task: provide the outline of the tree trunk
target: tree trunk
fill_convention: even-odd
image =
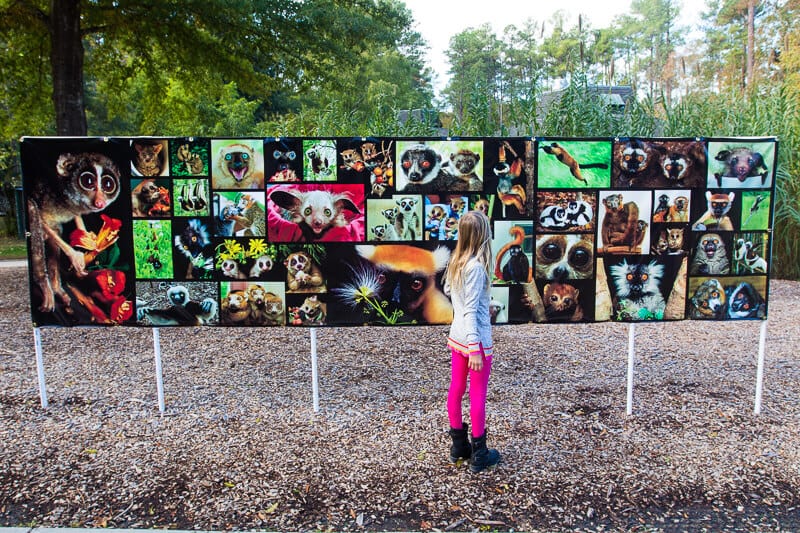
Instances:
[[[610,65],[608,77],[608,84],[610,85],[614,85],[615,67],[615,62],[613,54],[612,54],[610,62]]]
[[[747,87],[751,87],[753,85],[754,65],[754,45],[754,22],[755,0],[748,0],[747,13],[747,43],[746,66],[746,79],[745,83]]]
[[[53,87],[53,101],[56,119],[56,130],[58,135],[86,136],[87,132],[87,123],[84,102],[83,71],[84,51],[80,23],[80,0],[51,0],[50,24],[51,44],[50,56]]]

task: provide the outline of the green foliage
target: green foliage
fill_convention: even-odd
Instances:
[[[388,0],[289,2],[278,0],[136,2],[132,0],[81,2],[85,57],[83,77],[90,133],[99,135],[288,136],[318,137],[374,135],[418,137],[442,135],[435,120],[397,120],[401,110],[434,108],[430,71],[423,59],[424,45],[404,4]],[[562,12],[543,24],[529,19],[496,35],[485,25],[466,29],[452,39],[449,55],[452,77],[443,97],[453,110],[448,133],[457,136],[525,135],[551,137],[637,136],[779,136],[773,245],[773,276],[800,279],[800,181],[800,66],[800,7],[796,1],[756,2],[756,82],[744,90],[742,81],[746,39],[743,3],[732,0],[706,0],[701,37],[681,51],[680,39],[689,34],[676,25],[675,0],[633,0],[630,13],[605,28],[593,30],[589,21],[570,19]],[[0,3],[0,43],[7,52],[0,56],[0,172],[5,186],[19,184],[17,139],[22,135],[43,135],[55,132],[50,57],[49,4],[22,0]],[[635,92],[623,110],[614,109],[596,87],[598,83],[631,85]],[[172,268],[169,238],[162,246],[162,268]],[[185,166],[177,165],[172,175],[187,175]],[[146,266],[148,257],[137,257],[137,268]],[[201,153],[208,171],[208,153]]]
[[[0,240],[0,259],[23,259],[27,257],[27,244],[25,240],[7,237],[2,237]]]
[[[800,280],[800,241],[797,237],[800,233],[800,188],[797,177],[800,173],[800,168],[794,167],[790,174],[790,169],[779,166],[777,174],[777,185],[772,244],[772,277]]]
[[[605,168],[586,168],[581,170],[581,175],[587,181],[581,182],[573,176],[569,168],[558,160],[555,156],[548,154],[541,149],[538,155],[538,162],[539,182],[541,187],[552,188],[560,188],[607,187],[610,182],[610,170],[611,152],[610,143],[606,142],[582,141],[557,141],[558,145],[563,147],[579,161],[585,164],[590,163],[596,163],[605,164]],[[550,140],[544,139],[544,145],[550,144]]]
[[[401,109],[394,106],[388,98],[381,101],[379,105],[366,111],[356,111],[348,108],[338,101],[331,101],[323,108],[305,108],[299,112],[280,116],[261,122],[256,128],[267,136],[294,136],[317,137],[350,136],[362,136],[365,132],[377,136],[436,136],[440,134],[435,125],[429,122],[411,119],[401,123],[398,119],[398,114]]]
[[[88,119],[97,133],[105,135],[178,134],[242,136],[256,134],[254,126],[271,112],[271,105],[299,107],[305,97],[324,102],[318,95],[334,92],[355,97],[350,107],[373,106],[382,95],[391,94],[397,106],[418,107],[431,101],[430,75],[423,66],[420,36],[410,30],[413,18],[403,4],[383,0],[288,2],[283,0],[201,1],[166,0],[149,4],[131,0],[103,0],[96,2],[80,2],[80,20],[57,21],[64,24],[79,23],[84,35],[84,69],[73,74],[83,76]],[[54,125],[52,102],[67,95],[54,93],[50,76],[50,51],[67,45],[50,42],[50,6],[29,0],[0,4],[0,44],[13,52],[0,57],[3,138],[52,133]],[[272,96],[294,94],[293,103]],[[373,80],[384,81],[371,88]],[[79,59],[83,50],[75,50]]]
[[[171,176],[209,175],[209,169],[210,157],[207,145],[198,143],[192,143],[188,142],[184,143],[188,146],[189,153],[197,156],[202,162],[202,171],[197,173],[191,172],[186,163],[178,158],[176,154],[181,145],[177,143],[170,143],[169,150],[172,163],[170,171]]]
[[[171,220],[160,221],[140,220],[133,220],[134,253],[136,277],[142,279],[173,279],[172,245],[171,238]]]
[[[0,45],[6,51],[0,54],[0,132],[0,138],[10,142],[24,135],[40,135],[52,131],[54,123],[51,98],[48,91],[50,82],[50,68],[45,56],[49,51],[44,30],[36,20],[36,12],[25,2],[3,2],[0,8]]]
[[[127,271],[128,269],[128,264],[119,262],[122,257],[118,244],[115,244],[104,250],[98,254],[93,264],[86,269],[89,270],[94,270],[111,269]]]
[[[769,214],[772,201],[769,194],[759,191],[742,191],[742,217],[741,230],[766,230],[770,228],[770,221]],[[758,197],[763,198],[754,211],[751,211],[755,205]]]

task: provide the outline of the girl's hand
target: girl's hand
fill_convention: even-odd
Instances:
[[[469,355],[468,366],[469,369],[475,371],[481,371],[483,366],[483,358],[482,354]]]

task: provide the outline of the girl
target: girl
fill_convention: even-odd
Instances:
[[[470,471],[479,472],[500,462],[499,451],[486,448],[485,419],[485,402],[492,361],[492,339],[489,309],[490,297],[490,276],[492,259],[490,226],[488,218],[479,211],[469,211],[460,218],[458,226],[458,241],[445,273],[445,291],[450,293],[454,311],[454,318],[449,332],[448,345],[451,350],[451,381],[447,402],[451,441],[450,462],[456,462],[460,458],[471,459]],[[472,445],[467,440],[468,425],[462,421],[461,404],[469,376],[470,383],[470,419],[472,423]]]

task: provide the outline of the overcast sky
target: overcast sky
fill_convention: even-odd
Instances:
[[[434,85],[439,93],[446,83],[449,66],[444,52],[449,46],[450,37],[470,27],[476,27],[488,21],[498,36],[507,25],[512,24],[519,26],[528,18],[538,21],[548,21],[556,10],[563,10],[575,25],[579,14],[585,15],[593,28],[600,28],[609,26],[614,17],[627,12],[630,5],[630,0],[566,0],[527,2],[516,0],[404,0],[405,4],[412,12],[417,22],[417,28],[430,47],[428,58],[434,73]],[[702,0],[695,0],[699,7],[706,3]],[[681,0],[685,5],[689,0]]]

